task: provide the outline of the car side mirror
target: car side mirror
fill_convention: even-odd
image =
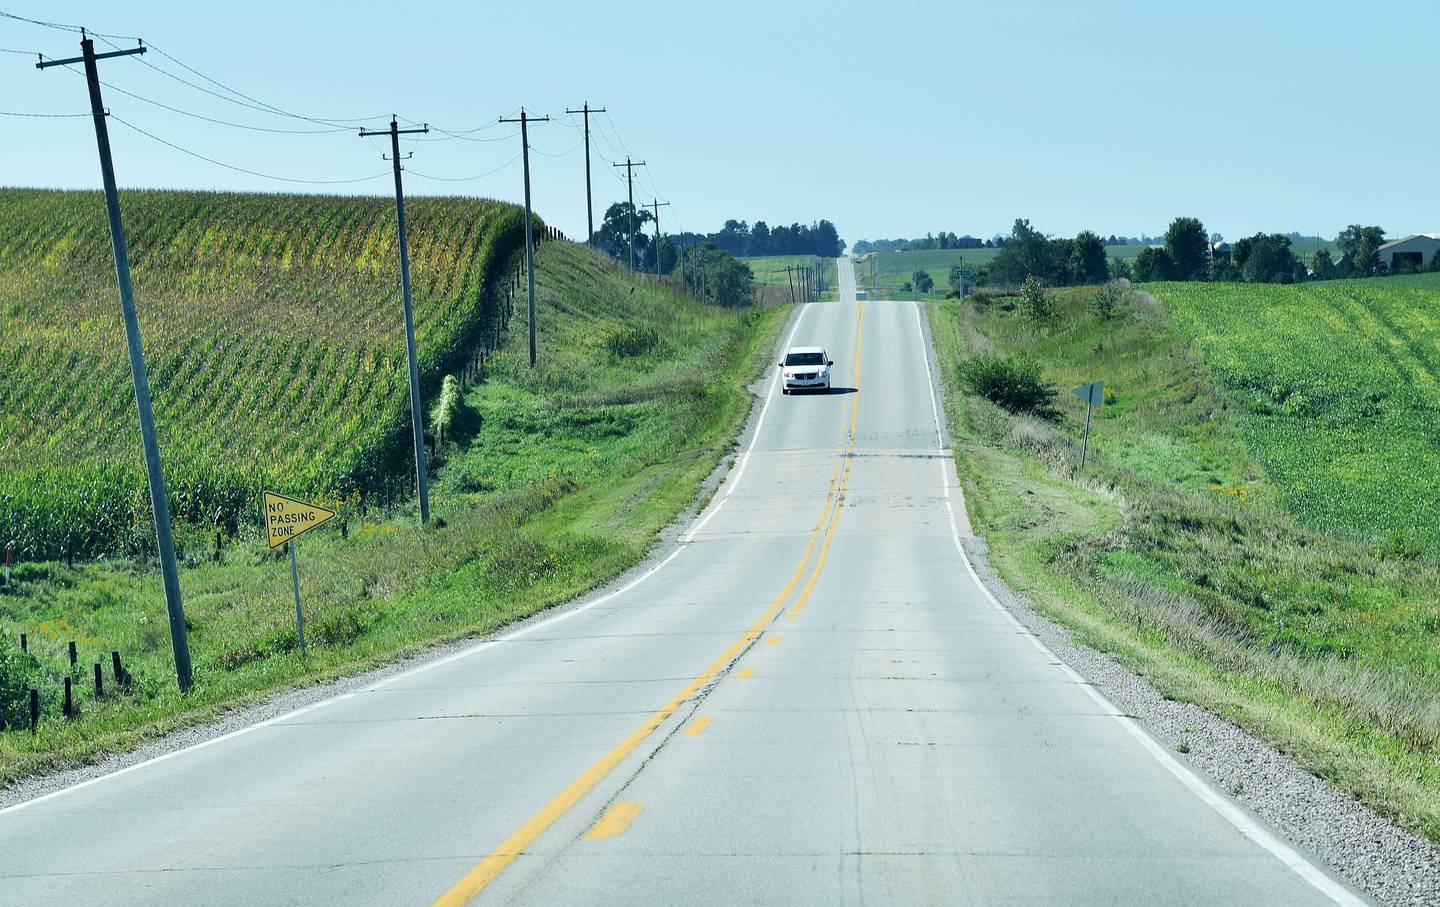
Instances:
[[[833,366],[834,364],[833,360],[828,360],[827,363],[827,367],[829,366]]]
[[[780,367],[782,367],[784,366],[784,362],[783,361],[776,364]]]

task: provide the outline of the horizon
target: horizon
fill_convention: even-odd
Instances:
[[[1356,16],[1343,31],[1310,4],[1249,5],[1219,0],[1200,17],[1136,0],[1119,0],[1100,14],[1048,0],[1021,9],[917,0],[881,11],[853,2],[812,9],[739,4],[720,12],[687,8],[622,19],[577,3],[541,20],[518,9],[476,9],[448,2],[414,3],[400,19],[373,19],[333,0],[299,7],[261,0],[246,17],[158,2],[121,10],[92,0],[47,4],[4,3],[4,12],[143,38],[155,54],[100,64],[121,187],[312,193],[319,188],[264,179],[359,179],[359,183],[324,187],[322,194],[387,196],[389,171],[374,144],[274,113],[274,103],[334,125],[315,111],[379,111],[362,124],[380,126],[391,114],[447,129],[410,144],[406,193],[521,200],[519,138],[494,121],[526,104],[557,119],[531,129],[534,208],[572,237],[585,233],[581,117],[563,112],[590,103],[607,111],[591,119],[595,217],[625,195],[624,177],[611,166],[629,155],[648,164],[636,171],[636,201],[670,200],[661,228],[710,233],[731,218],[789,224],[830,219],[848,241],[950,231],[991,238],[1022,216],[1048,234],[1153,235],[1177,215],[1194,216],[1228,239],[1269,231],[1331,237],[1350,223],[1377,224],[1394,237],[1436,229],[1425,151],[1440,135],[1394,85],[1423,84],[1426,38],[1440,22],[1440,8],[1414,0],[1382,17]],[[76,34],[0,18],[0,67],[10,113],[82,114],[60,119],[0,116],[12,139],[0,148],[0,184],[95,189],[100,180],[82,82],[58,70],[36,71],[26,52],[73,55]],[[1197,50],[1177,56],[1164,37],[1183,31]],[[1401,32],[1388,27],[1397,15],[1412,25]],[[191,153],[255,172],[230,171]]]

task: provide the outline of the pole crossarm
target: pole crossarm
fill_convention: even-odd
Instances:
[[[107,59],[147,53],[147,48],[142,44],[135,48],[113,51],[91,55],[90,59],[97,61]],[[86,56],[77,57],[55,60],[42,60],[35,65],[38,70],[56,66],[63,66],[86,62]]]

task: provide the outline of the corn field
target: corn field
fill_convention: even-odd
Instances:
[[[344,504],[381,503],[407,495],[413,468],[393,202],[389,199],[140,191],[121,195],[140,319],[177,539],[251,531],[261,486]],[[144,554],[153,548],[153,531],[103,198],[99,193],[0,189],[0,298],[5,340],[0,346],[0,543],[13,541],[17,559]],[[419,363],[427,405],[445,375],[495,343],[503,324],[512,271],[523,242],[523,217],[516,207],[485,200],[417,198],[407,204]]]

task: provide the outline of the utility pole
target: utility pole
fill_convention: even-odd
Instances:
[[[135,48],[96,54],[93,42],[82,29],[82,57],[36,63],[39,69],[83,62],[95,128],[127,347],[130,361],[155,526],[174,661],[180,690],[186,693],[193,685],[193,675],[181,591],[179,585],[172,525],[155,424],[142,340],[135,305],[126,238],[122,220],[97,65],[98,60],[146,53],[143,44]]]
[[[528,303],[529,363],[532,368],[536,365],[537,354],[534,261],[534,240],[533,236],[530,179],[528,151],[528,123],[532,121],[537,122],[549,122],[550,116],[531,118],[522,106],[519,118],[501,118],[500,122],[505,123],[519,122],[521,126],[524,184],[527,288]]]
[[[666,202],[662,203],[657,200],[652,200],[652,203],[646,205],[654,211],[655,227],[655,272],[656,276],[660,276],[661,272],[660,257],[660,243],[661,235],[658,208],[662,206],[668,206],[672,203]]]
[[[644,161],[632,162],[628,156],[625,164],[613,164],[614,168],[624,167],[627,171],[628,198],[630,207],[629,214],[629,256],[630,268],[633,272],[636,269],[634,243],[635,225],[634,221],[635,209],[633,195],[633,167],[646,165]]]
[[[400,130],[394,115],[388,130],[359,130],[360,137],[389,135],[391,139],[395,190],[399,255],[405,331],[406,337],[413,439],[416,469],[416,483],[422,527],[429,524],[429,511],[427,465],[424,445],[422,416],[408,255],[408,240],[406,228],[399,136],[408,134],[428,133],[428,124],[418,128]]]
[[[586,175],[587,219],[588,231],[586,245],[592,244],[594,234],[591,177],[590,134],[588,119],[590,113],[602,113],[606,111],[605,107],[599,108],[589,108],[587,100],[580,110],[567,109],[566,114],[572,114],[580,111],[584,116],[585,169]]]
[[[793,305],[796,301],[794,279],[793,274],[794,270],[793,266],[788,266],[784,269],[787,275],[787,282],[789,286],[791,301]]]

